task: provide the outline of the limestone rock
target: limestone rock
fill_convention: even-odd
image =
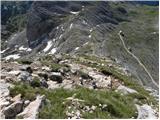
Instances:
[[[117,88],[117,92],[118,91],[124,94],[135,93],[139,93],[135,90],[122,85],[121,85]]]
[[[40,108],[45,98],[45,97],[43,94],[42,96],[38,95],[36,98],[36,100],[35,100],[28,105],[24,110],[23,112],[17,115],[17,118],[30,119],[36,119],[38,115],[39,108]]]

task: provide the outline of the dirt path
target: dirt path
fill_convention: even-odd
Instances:
[[[136,60],[139,64],[139,65],[143,67],[143,68],[146,72],[150,78],[153,84],[158,88],[159,88],[159,86],[154,80],[150,73],[145,66],[139,59],[137,56],[136,56],[131,52],[130,52],[126,46],[124,41],[123,38],[119,32],[118,34],[119,36],[121,41],[122,41],[123,46],[127,53],[128,52],[135,60],[136,58]]]

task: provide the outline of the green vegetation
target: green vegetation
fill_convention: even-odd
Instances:
[[[30,82],[32,83],[30,83],[32,87],[40,87],[40,81],[38,77],[34,77],[33,81]]]
[[[20,64],[31,64],[33,62],[31,60],[27,59],[19,59],[16,61]]]
[[[13,96],[17,95],[17,94],[21,93],[23,98],[26,99],[32,100],[35,99],[37,93],[38,94],[44,94],[49,101],[40,111],[39,116],[39,118],[50,118],[54,119],[59,118],[66,118],[66,117],[65,113],[68,106],[67,104],[61,104],[66,101],[64,100],[68,97],[70,97],[74,94],[76,94],[75,98],[77,98],[83,100],[82,106],[86,106],[86,105],[90,106],[94,105],[97,106],[100,104],[106,104],[107,106],[107,108],[103,110],[102,110],[99,108],[98,108],[92,113],[87,112],[83,113],[83,118],[127,118],[136,117],[136,110],[133,102],[133,98],[132,98],[129,96],[123,96],[113,91],[109,92],[110,91],[102,91],[90,90],[86,88],[82,88],[78,87],[77,89],[71,90],[58,89],[54,90],[46,90],[42,88],[34,88],[28,85],[24,84],[17,84],[15,87],[10,90],[10,94]]]
[[[40,61],[42,64],[47,66],[50,67],[52,72],[57,72],[61,69],[59,68],[69,68],[69,66],[65,64],[61,64],[57,63],[59,61],[57,57],[56,59],[55,56],[46,55],[48,56],[43,56],[40,60]]]

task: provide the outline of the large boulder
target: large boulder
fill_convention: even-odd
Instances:
[[[45,99],[45,97],[43,94],[42,96],[38,95],[36,98],[36,100],[35,100],[28,105],[24,110],[23,112],[17,115],[17,118],[20,118],[23,119],[21,118],[26,119],[36,119],[38,117],[38,113],[39,109],[40,108],[42,104]]]
[[[53,72],[49,75],[49,79],[53,81],[56,81],[58,83],[62,83],[62,79],[63,81],[61,73],[57,72]]]

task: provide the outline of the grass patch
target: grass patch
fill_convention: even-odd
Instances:
[[[135,111],[136,110],[134,104],[133,105],[133,100],[130,96],[126,97],[127,96],[121,96],[120,94],[113,91],[109,92],[110,91],[102,91],[90,90],[86,88],[77,87],[77,89],[71,90],[60,89],[52,90],[48,90],[41,88],[34,88],[26,84],[17,84],[15,87],[10,90],[11,97],[12,96],[14,96],[18,94],[22,94],[22,97],[25,99],[34,100],[36,96],[36,94],[44,94],[49,101],[48,105],[47,103],[40,111],[39,116],[39,118],[51,119],[64,118],[68,117],[65,114],[67,106],[66,104],[62,104],[65,100],[65,98],[70,97],[74,94],[76,94],[76,96],[74,97],[81,99],[85,101],[82,105],[86,105],[90,106],[94,105],[97,106],[100,104],[104,104],[108,105],[107,109],[103,110],[102,110],[99,108],[98,108],[92,113],[86,112],[82,114],[82,117],[85,118],[131,118],[132,116],[136,116]]]
[[[27,59],[20,59],[16,61],[20,64],[31,64],[33,62],[31,60]]]
[[[57,63],[57,59],[53,56],[50,56],[49,55],[42,57],[40,60],[40,61],[42,64],[43,65],[50,67],[52,72],[59,72],[60,68],[65,67],[69,68],[69,66],[65,64],[61,64]]]

